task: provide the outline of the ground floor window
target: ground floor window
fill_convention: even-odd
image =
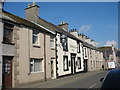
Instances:
[[[38,72],[42,71],[42,60],[38,59],[30,59],[30,72]]]
[[[63,56],[63,70],[65,71],[69,70],[68,65],[68,56]]]
[[[77,58],[78,64],[78,69],[81,69],[81,58],[79,57]]]

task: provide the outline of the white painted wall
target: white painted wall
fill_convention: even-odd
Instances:
[[[75,63],[77,61],[77,57],[81,57],[81,66],[82,68],[80,69],[79,70],[77,65],[76,68],[76,72],[78,72],[83,71],[84,67],[83,69],[83,58],[82,54],[83,55],[81,44],[80,42],[80,47],[81,53],[77,53],[77,41],[72,39],[68,37],[68,52],[64,51],[63,50],[62,43],[61,45],[60,38],[60,34],[57,34],[56,39],[57,37],[57,49],[58,53],[57,51],[58,59],[57,57],[58,62],[58,66],[57,64],[58,70],[58,76],[66,75],[67,74],[71,74],[71,65],[69,66],[69,70],[68,71],[64,71],[63,68],[63,56],[66,55],[68,56],[68,63],[70,61],[71,63],[71,53],[72,53],[76,54]]]
[[[68,71],[64,71],[63,68],[63,55],[67,55],[68,56],[68,60],[70,60],[69,55],[69,53],[68,52],[64,52],[63,49],[62,44],[60,42],[60,34],[57,34],[56,38],[57,36],[57,47],[58,53],[57,51],[58,59],[57,57],[58,63],[57,65],[58,69],[58,76],[67,75],[65,74],[70,74],[71,73],[71,69],[70,66]],[[68,46],[68,48],[69,48],[69,47]]]

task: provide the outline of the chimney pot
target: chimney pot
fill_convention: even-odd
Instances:
[[[29,5],[28,3],[28,8],[31,7],[30,3]]]
[[[68,30],[68,23],[64,21],[60,22],[60,24],[58,26],[65,29],[67,32]]]
[[[35,3],[34,1],[32,5],[35,6],[36,5],[36,1]]]

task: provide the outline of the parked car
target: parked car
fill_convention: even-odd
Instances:
[[[101,78],[100,80],[102,83],[102,87],[101,85],[100,90],[103,90],[105,88],[119,88],[119,90],[120,90],[120,69],[112,69],[114,70],[110,70],[108,74],[107,74],[105,78]]]

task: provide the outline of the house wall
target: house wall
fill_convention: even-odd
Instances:
[[[44,59],[45,61],[44,56],[44,34],[40,32],[39,34],[40,38],[39,37],[40,46],[33,46],[32,41],[32,31],[31,29],[23,28],[25,27],[21,28],[20,28],[18,33],[19,35],[19,40],[17,42],[19,45],[19,50],[18,48],[17,53],[19,53],[19,59],[18,57],[19,65],[17,69],[19,70],[19,75],[18,73],[17,77],[19,84],[28,83],[38,81],[44,80],[45,78],[45,73],[44,69],[45,69]],[[40,72],[31,73],[30,70],[30,58],[35,58],[42,59],[42,71]],[[47,79],[51,78],[50,69],[50,52],[48,52],[46,51],[46,77]],[[46,50],[50,50],[48,40],[49,42],[49,37],[50,36],[46,35]]]
[[[77,61],[77,57],[81,57],[81,69],[78,68],[78,66],[76,66],[76,72],[80,72],[84,70],[84,64],[83,60],[84,62],[83,56],[82,43],[80,41],[80,53],[77,53],[76,58]],[[76,43],[77,43],[77,42],[76,41]]]
[[[64,51],[63,50],[62,43],[60,41],[60,34],[58,33],[56,37],[57,39],[57,62],[58,62],[57,66],[58,70],[57,69],[58,76],[67,75],[65,74],[70,74],[71,73],[71,69],[70,66],[68,71],[64,71],[63,68],[63,55],[67,55],[68,57],[68,60],[70,60],[70,59],[69,55],[70,56],[68,52]],[[69,49],[69,46],[68,47]]]
[[[2,87],[2,47],[3,35],[3,24],[1,19],[0,20],[0,90]],[[0,17],[1,18],[1,16]]]
[[[68,56],[68,62],[71,62],[71,54],[75,54],[76,55],[75,59],[75,63],[76,71],[77,72],[83,71],[84,67],[83,69],[83,55],[81,44],[80,42],[80,47],[81,53],[77,53],[77,40],[74,40],[68,37],[68,51],[63,51],[62,43],[60,41],[60,34],[58,33],[56,37],[57,37],[57,60],[58,64],[57,65],[58,71],[57,69],[58,75],[59,76],[63,76],[64,75],[71,74],[71,65],[67,65],[70,66],[67,68],[70,68],[66,71],[63,70],[63,57],[64,55]],[[81,57],[81,66],[82,68],[80,69],[79,70],[77,64],[76,66],[77,58],[77,57]]]
[[[50,68],[52,69],[50,71],[53,69],[53,77],[51,74],[52,79],[56,79],[56,37],[54,36],[52,34],[52,37],[54,37],[54,41],[53,44],[54,46],[50,48],[50,51],[46,51],[50,53],[51,61],[50,59],[50,63],[53,59],[53,67],[52,64]],[[51,68],[52,66],[53,68]]]
[[[103,53],[99,51],[95,50],[89,48],[88,51],[89,55],[88,64],[88,71],[92,71],[101,70],[102,69],[103,61]]]
[[[14,56],[14,45],[6,44],[2,44],[2,55],[13,56]]]

